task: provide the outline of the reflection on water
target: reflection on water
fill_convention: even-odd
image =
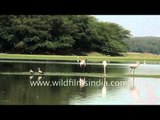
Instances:
[[[73,64],[48,64],[36,63],[38,64],[32,63],[0,63],[0,68],[4,68],[2,69],[0,69],[0,72],[29,72],[30,68],[31,69],[35,72],[37,72],[37,68],[41,68],[45,73],[50,72],[69,72],[67,73],[74,72],[83,72],[83,68],[82,70],[79,65]],[[136,70],[136,74],[159,74],[160,69],[160,65],[158,64],[141,64]],[[115,65],[117,64],[112,65],[108,64],[106,68],[107,75],[108,74],[112,73],[115,74],[120,74],[129,73],[129,65]],[[103,73],[103,66],[99,65],[87,65],[84,70],[84,72],[91,73]]]
[[[113,104],[160,104],[160,83],[159,79],[155,78],[120,78],[109,78],[103,77],[105,78],[77,77],[71,77],[53,76],[49,77],[49,76],[44,77],[42,76],[34,76],[31,80],[26,76],[8,76],[2,75],[0,78],[0,104],[16,104],[21,105],[25,104],[30,105],[37,105],[41,104],[48,105],[66,105],[70,104],[72,105],[76,104],[81,105],[93,105],[104,104],[104,105]],[[38,86],[34,87],[30,85],[30,81],[37,81],[39,77],[42,79],[39,81],[60,81],[60,79],[74,79],[80,83],[79,86]],[[85,86],[85,82],[90,81],[88,80],[96,82],[100,80],[103,84],[99,86]],[[108,86],[113,80],[115,83],[120,82],[127,82],[128,80],[128,84],[124,85],[116,86]]]
[[[86,84],[85,79],[85,77],[82,78],[81,76],[79,80],[80,88],[82,91],[85,86],[85,82]]]
[[[21,75],[0,75],[0,104],[3,105],[100,105],[98,104],[105,105],[111,104],[113,105],[118,104],[122,104],[126,105],[131,104],[160,104],[160,82],[159,78],[155,78],[131,77],[126,78],[112,77],[96,78],[92,77],[74,76],[50,76],[36,75],[32,74],[29,76]],[[29,71],[31,67],[33,71],[37,71],[38,66],[45,72],[83,72],[78,65],[66,65],[68,64],[63,65],[59,64],[60,65],[52,64],[30,64],[14,63],[16,64],[8,63],[0,63],[0,68],[1,66],[0,72],[24,72]],[[38,82],[44,81],[57,82],[61,80],[61,79],[65,80],[70,79],[74,79],[79,82],[79,86],[31,86],[30,83],[32,81],[40,81]],[[136,70],[136,74],[155,74],[159,73],[160,69],[160,65],[153,65],[143,64]],[[108,65],[106,70],[107,74],[113,73],[124,74],[129,72],[128,66],[124,66],[116,65],[117,66]],[[87,65],[84,72],[94,73],[102,73],[103,77],[103,66]],[[87,81],[94,81],[96,82],[100,81],[103,83],[98,86],[86,86]],[[116,83],[112,87],[111,83]],[[128,84],[119,84],[124,82]]]
[[[130,104],[139,104],[137,105],[142,104],[153,105],[160,104],[160,95],[159,91],[160,89],[159,87],[160,83],[159,78],[137,78],[133,77],[131,81],[129,82],[131,82],[130,87],[131,94],[133,97],[134,98]]]
[[[38,81],[42,79],[42,78],[41,74],[39,77],[38,75]]]
[[[11,63],[0,63],[0,68],[2,68],[4,69],[0,69],[0,72],[29,72],[30,70],[30,69],[35,72],[37,72],[37,68],[41,68],[42,71],[46,73],[49,72],[69,72],[67,73],[74,72],[79,72],[96,73],[102,73],[103,71],[103,66],[99,65],[88,65],[84,68],[82,68],[78,65],[74,64],[48,64],[36,63],[38,64],[32,63],[13,63],[15,64]],[[116,65],[118,66],[108,65],[107,68],[107,73],[122,73],[122,74],[128,71],[128,66],[124,66]]]
[[[31,80],[35,77],[33,75],[28,77],[30,78],[29,79]]]
[[[135,76],[133,76],[132,80],[130,82],[131,85],[130,88],[131,93],[135,100],[138,101],[140,96],[139,93],[139,89],[136,87],[135,82]]]
[[[78,97],[85,99],[87,97],[86,94],[86,78],[84,77],[79,77],[79,83],[80,91],[79,95],[81,95]]]
[[[106,86],[106,77],[104,77],[103,85],[102,90],[102,97],[105,98],[106,96],[107,89]]]

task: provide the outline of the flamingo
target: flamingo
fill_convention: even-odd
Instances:
[[[38,72],[40,75],[45,74],[40,70],[42,69],[38,68]]]
[[[129,66],[130,70],[130,74],[132,71],[133,69],[133,75],[134,73],[136,68],[138,68],[140,64],[138,60],[136,63],[137,64],[130,64]]]
[[[34,72],[31,68],[30,71],[29,71],[32,76],[34,73]]]

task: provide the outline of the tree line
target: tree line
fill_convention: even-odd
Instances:
[[[128,51],[133,52],[147,53],[160,54],[160,46],[159,48],[160,44],[160,37],[131,37],[130,39],[126,39],[125,41],[128,47]]]
[[[88,15],[0,15],[0,52],[14,53],[39,54],[80,54],[84,52],[96,51],[104,54],[111,55],[117,55],[122,52],[127,52],[127,45],[123,40],[130,37],[130,31],[126,30],[121,26],[115,23],[103,22],[98,21],[95,17]]]

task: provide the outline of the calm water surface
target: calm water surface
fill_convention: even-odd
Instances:
[[[130,105],[141,104],[160,104],[160,78],[146,78],[140,77],[142,78],[134,77],[122,78],[115,77],[109,78],[103,79],[105,78],[100,78],[77,76],[79,77],[71,76],[42,76],[8,75],[0,75],[0,104],[3,105],[111,105],[121,104],[125,105],[132,104]],[[30,68],[36,71],[39,66],[44,72],[82,72],[78,65],[58,64],[41,64],[35,63],[37,64],[27,63],[6,63],[0,62],[0,72],[28,72]],[[54,82],[71,80],[78,81],[84,81],[85,78],[85,83],[89,83],[91,81],[98,82],[99,80],[102,84],[95,86],[85,86],[81,85],[73,86],[31,86],[31,82],[40,81],[50,81],[50,83]],[[160,69],[160,65],[144,64],[146,65],[140,65],[140,67],[136,70],[136,74],[159,74]],[[124,74],[129,72],[128,66],[124,65],[107,65],[107,74],[113,73],[118,74]],[[85,72],[92,73],[103,73],[103,67],[96,65],[88,65],[85,70]]]

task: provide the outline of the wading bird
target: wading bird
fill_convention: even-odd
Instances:
[[[79,62],[80,68],[82,68],[83,70],[84,73],[84,69],[86,67],[87,59],[80,59]]]
[[[140,64],[138,60],[136,63],[137,64],[130,64],[129,66],[130,70],[130,74],[133,70],[133,75],[134,73],[136,68],[138,68]]]
[[[30,71],[29,71],[32,76],[34,73],[34,72],[31,68]]]
[[[42,69],[38,68],[38,72],[40,75],[45,74],[40,70]]]
[[[80,66],[81,68],[86,67],[86,60],[82,59],[80,61]]]

